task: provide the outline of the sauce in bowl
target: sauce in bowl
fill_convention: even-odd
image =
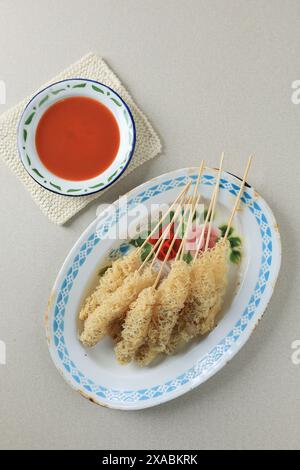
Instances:
[[[41,161],[50,172],[64,179],[78,181],[93,178],[104,172],[112,163],[117,155],[120,143],[120,131],[116,120],[112,113],[106,106],[91,98],[78,96],[62,99],[48,108],[42,116],[36,130],[35,140],[37,152]]]

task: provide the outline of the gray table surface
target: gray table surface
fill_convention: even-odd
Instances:
[[[196,164],[203,155],[212,165],[217,163],[221,150],[226,151],[226,167],[239,175],[250,151],[256,156],[249,180],[266,199],[274,210],[280,227],[283,246],[283,260],[280,278],[266,315],[242,351],[219,373],[200,387],[176,400],[155,408],[134,412],[113,411],[91,405],[68,387],[52,364],[45,339],[43,317],[48,295],[59,268],[73,243],[95,216],[98,200],[63,227],[54,226],[44,217],[23,187],[7,167],[0,163],[1,218],[0,267],[0,337],[7,345],[7,365],[0,368],[0,448],[59,448],[140,449],[253,448],[300,448],[300,366],[293,365],[291,343],[300,338],[299,295],[299,237],[300,105],[291,103],[292,82],[300,78],[300,3],[296,0],[225,1],[127,0],[25,0],[0,0],[0,78],[7,84],[7,101],[0,109],[4,111],[88,51],[93,50],[102,55],[119,75],[161,135],[164,149],[163,154],[140,168],[105,194],[100,202],[112,202],[121,194],[152,177],[169,170]]]

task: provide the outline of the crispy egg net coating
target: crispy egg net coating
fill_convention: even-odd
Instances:
[[[131,303],[135,301],[141,291],[146,288],[151,286],[154,282],[157,274],[150,268],[146,268],[141,275],[138,271],[129,274],[119,288],[105,298],[102,299],[102,303],[93,311],[85,321],[83,331],[80,337],[81,342],[86,346],[90,347],[93,346],[108,333],[108,328],[111,323],[118,319],[121,319],[126,313]]]
[[[130,306],[123,324],[123,329],[121,333],[121,339],[115,347],[115,352],[118,363],[125,364],[132,361],[135,353],[142,344],[147,336],[150,322],[152,317],[157,295],[157,290],[152,286],[141,291],[138,297]]]
[[[215,319],[221,308],[227,285],[228,263],[228,242],[221,240],[214,247],[201,255],[194,263],[191,270],[191,288],[189,297],[184,307],[179,316],[178,321],[173,330],[167,349],[167,354],[173,354],[176,349],[196,336],[203,335],[212,330],[215,324]]]
[[[137,270],[141,263],[138,255],[134,252],[114,263],[108,275],[103,276],[104,280],[96,289],[98,297],[94,295],[84,326],[80,339],[85,346],[93,346],[108,333],[116,342],[115,353],[119,363],[125,364],[133,360],[140,366],[145,366],[149,364],[162,352],[172,354],[182,345],[194,338],[208,333],[214,328],[216,318],[221,308],[227,285],[229,241],[220,240],[214,247],[204,253],[190,266],[183,261],[173,261],[170,272],[157,289],[153,287],[157,274],[150,268],[146,268],[141,275]],[[117,280],[115,285],[113,279],[113,272]]]
[[[199,334],[202,335],[209,333],[214,327],[216,318],[221,309],[224,298],[226,292],[228,280],[228,270],[229,266],[228,263],[229,243],[226,239],[225,241],[221,239],[216,245],[214,250],[210,250],[210,256],[211,268],[214,274],[216,286],[216,298],[209,310],[208,314],[205,319],[201,322],[199,330]]]
[[[112,266],[108,269],[100,279],[95,291],[89,296],[87,298],[79,314],[79,319],[83,321],[87,319],[90,314],[96,309],[107,295],[113,293],[116,289],[120,287],[126,277],[140,267],[141,263],[140,254],[139,256],[138,250],[134,250],[134,251],[113,262]]]
[[[137,351],[135,355],[134,360],[137,365],[141,367],[144,367],[148,365],[156,358],[158,354],[157,350],[149,345],[149,342],[146,341]]]
[[[124,319],[123,317],[119,318],[118,318],[110,323],[109,324],[107,328],[107,333],[112,339],[115,344],[117,344],[122,338],[121,336]]]
[[[162,282],[157,291],[157,300],[154,313],[151,320],[149,327],[148,335],[144,345],[136,351],[135,358],[136,362],[141,366],[149,364],[160,352],[164,352],[168,344],[173,329],[177,321],[179,314],[183,307],[188,295],[190,288],[190,266],[184,261],[179,260],[172,263],[171,269],[169,274]]]

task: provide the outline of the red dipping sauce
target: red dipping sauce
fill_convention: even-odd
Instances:
[[[105,106],[92,98],[84,97],[69,97],[61,100],[52,105],[42,116],[37,127],[35,139],[37,151],[41,161],[50,172],[64,179],[78,181],[92,178],[102,173],[111,165],[117,154],[120,143],[120,134],[117,122],[111,111]]]

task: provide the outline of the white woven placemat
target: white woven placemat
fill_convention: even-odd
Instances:
[[[12,170],[22,182],[44,214],[53,222],[57,224],[63,224],[89,203],[103,194],[106,190],[89,196],[79,197],[71,197],[54,194],[38,185],[25,171],[18,155],[17,142],[17,128],[20,116],[25,106],[31,97],[30,96],[0,116],[0,157]],[[134,154],[130,164],[122,176],[122,178],[142,164],[157,155],[161,150],[161,144],[159,138],[147,118],[137,106],[118,78],[102,59],[92,52],[80,59],[46,84],[40,87],[40,90],[49,84],[67,78],[89,78],[103,83],[113,88],[126,101],[132,112],[136,126],[137,140]]]

